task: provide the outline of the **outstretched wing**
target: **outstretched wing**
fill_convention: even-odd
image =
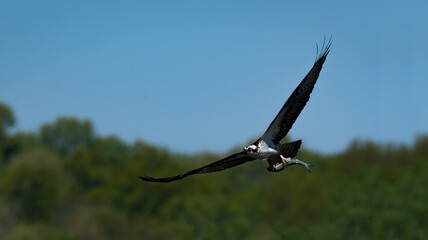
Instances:
[[[196,174],[207,173],[221,171],[245,163],[256,159],[244,152],[241,152],[232,155],[223,159],[210,164],[200,168],[196,169],[190,171],[176,176],[164,178],[154,178],[146,176],[140,178],[145,181],[158,182],[167,183],[165,182],[170,182],[181,179],[188,176]]]
[[[330,50],[331,39],[327,44],[321,48],[321,51],[313,67],[294,91],[285,103],[280,111],[277,115],[261,138],[265,140],[270,140],[276,145],[284,138],[308,101],[311,93],[313,89],[323,65],[324,62]]]

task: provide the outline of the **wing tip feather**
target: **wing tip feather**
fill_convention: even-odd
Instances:
[[[332,44],[332,37],[331,35],[329,39],[326,43],[326,36],[324,36],[323,44],[319,52],[319,56],[318,53],[318,44],[316,44],[317,52],[316,57],[316,62],[320,60],[321,59],[325,59],[329,53],[330,52],[330,48]]]
[[[166,183],[171,182],[175,180],[176,180],[178,179],[173,177],[169,178],[155,178],[147,176],[142,177],[141,175],[139,178],[144,181],[151,182],[155,182]]]

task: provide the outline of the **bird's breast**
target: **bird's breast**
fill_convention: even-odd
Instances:
[[[262,139],[259,144],[259,154],[261,159],[266,159],[273,155],[277,155],[281,153],[275,148],[276,147],[271,146],[264,141]]]

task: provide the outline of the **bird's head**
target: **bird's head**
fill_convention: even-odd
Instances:
[[[257,153],[258,149],[257,146],[253,145],[251,145],[243,148],[244,152],[249,153]]]

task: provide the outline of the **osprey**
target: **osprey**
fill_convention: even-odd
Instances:
[[[262,136],[252,144],[243,148],[242,152],[236,153],[223,159],[202,167],[187,172],[176,176],[163,178],[140,177],[143,181],[160,182],[165,183],[175,181],[191,175],[221,171],[256,159],[267,160],[269,165],[267,170],[273,172],[279,172],[290,166],[295,164],[302,165],[310,172],[310,168],[311,164],[306,163],[297,159],[292,159],[297,153],[301,144],[301,140],[283,144],[279,142],[285,137],[295,121],[308,101],[323,65],[330,50],[331,42],[331,38],[326,45],[323,44],[319,56],[317,47],[317,55],[316,60],[312,68],[290,96]]]

